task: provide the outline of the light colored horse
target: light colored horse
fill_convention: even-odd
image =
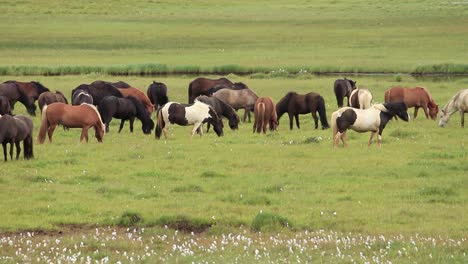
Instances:
[[[348,128],[358,132],[372,132],[368,143],[369,147],[372,143],[373,138],[378,132],[378,146],[381,146],[382,139],[381,135],[387,123],[395,116],[397,116],[405,121],[409,121],[409,116],[407,112],[407,105],[403,102],[396,102],[396,103],[375,104],[371,108],[365,109],[359,109],[348,107],[341,108],[332,113],[331,124],[333,132],[333,136],[332,138],[334,148],[338,147],[340,138],[346,148],[347,147],[346,138],[346,132]]]
[[[349,105],[352,107],[360,109],[367,109],[371,107],[372,105],[372,101],[373,97],[370,91],[366,89],[362,89],[358,88],[360,89],[354,89],[351,93],[351,94],[349,98]]]
[[[259,98],[256,93],[249,89],[236,90],[228,89],[221,89],[213,94],[213,96],[225,102],[237,111],[239,109],[245,109],[245,112],[243,120],[245,122],[247,115],[250,123],[250,112],[253,112],[256,100]]]
[[[460,91],[451,98],[441,111],[440,113],[440,117],[439,126],[444,127],[447,122],[448,122],[451,115],[457,111],[459,111],[461,116],[461,127],[464,127],[464,113],[468,113],[468,89],[465,89]]]

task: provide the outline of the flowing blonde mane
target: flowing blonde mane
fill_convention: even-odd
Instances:
[[[105,128],[105,125],[102,120],[101,117],[101,116],[98,111],[96,107],[96,106],[86,103],[82,103],[81,105],[84,105],[89,107],[95,111],[100,121],[102,128],[104,132],[104,135],[106,130]]]
[[[382,104],[376,104],[372,105],[372,107],[379,110],[384,112],[388,112],[388,109]]]

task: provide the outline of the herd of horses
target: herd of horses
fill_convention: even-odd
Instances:
[[[320,119],[322,129],[333,128],[333,144],[336,148],[341,140],[346,147],[346,130],[351,129],[358,132],[371,132],[369,146],[377,134],[377,144],[381,145],[383,131],[388,121],[397,117],[405,121],[411,119],[406,111],[414,106],[414,119],[421,107],[426,117],[435,120],[440,112],[439,126],[444,127],[450,116],[458,110],[461,115],[461,126],[464,127],[464,113],[468,111],[468,89],[462,90],[455,94],[440,111],[438,106],[427,89],[423,87],[408,88],[394,87],[385,91],[385,102],[381,104],[372,104],[372,94],[369,90],[357,88],[355,81],[346,78],[335,80],[334,89],[338,110],[332,113],[330,124],[327,119],[324,98],[318,93],[299,94],[293,91],[288,92],[275,104],[270,96],[260,97],[244,83],[234,83],[227,78],[211,79],[199,77],[190,82],[188,89],[188,104],[169,101],[167,87],[164,83],[154,82],[149,85],[146,94],[139,89],[121,81],[117,82],[97,81],[87,84],[82,84],[71,91],[71,105],[61,91],[52,92],[39,82],[6,81],[0,84],[0,141],[3,147],[5,162],[7,158],[7,144],[10,144],[10,159],[13,159],[13,146],[16,146],[16,160],[21,153],[20,142],[23,142],[23,152],[25,160],[33,157],[33,123],[29,117],[22,115],[13,115],[14,105],[18,102],[22,103],[30,115],[35,116],[37,100],[42,115],[38,138],[39,145],[45,142],[46,134],[52,143],[52,136],[57,125],[61,125],[65,128],[82,128],[80,143],[84,140],[88,141],[88,129],[93,128],[98,141],[102,142],[105,133],[109,131],[109,124],[113,118],[120,119],[119,133],[123,128],[125,121],[129,120],[132,133],[135,118],[141,121],[143,134],[149,134],[155,128],[155,137],[159,139],[163,133],[167,139],[167,128],[172,124],[184,126],[193,125],[192,137],[197,133],[202,136],[202,124],[208,123],[207,132],[212,125],[217,136],[222,136],[224,127],[222,117],[226,118],[231,129],[238,129],[240,119],[236,112],[240,109],[245,109],[243,121],[251,122],[251,112],[254,113],[253,133],[265,133],[268,129],[277,130],[281,116],[287,113],[289,118],[289,128],[293,130],[295,118],[296,127],[300,128],[299,115],[311,114],[316,130]],[[152,114],[156,111],[156,125],[152,118]]]

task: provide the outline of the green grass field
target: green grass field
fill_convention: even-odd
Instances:
[[[289,131],[287,117],[281,118],[279,131],[265,135],[252,134],[251,123],[242,123],[238,131],[226,130],[224,136],[218,139],[213,132],[190,139],[190,127],[171,127],[169,140],[155,140],[154,135],[144,136],[138,121],[133,135],[126,124],[121,134],[117,134],[118,122],[111,122],[111,131],[100,145],[93,136],[88,144],[79,144],[79,130],[56,130],[53,144],[35,145],[35,160],[3,163],[0,173],[0,209],[3,213],[0,229],[4,231],[39,230],[62,230],[65,234],[57,236],[70,248],[81,235],[102,227],[134,224],[151,230],[139,235],[149,247],[153,234],[160,232],[173,234],[164,227],[196,232],[204,231],[202,235],[179,234],[181,241],[193,239],[211,243],[222,235],[241,233],[251,238],[255,247],[265,243],[251,231],[258,230],[270,234],[283,233],[285,241],[296,236],[313,236],[303,232],[321,230],[336,232],[337,238],[368,236],[383,236],[398,241],[396,249],[383,260],[429,260],[429,254],[441,256],[439,260],[466,261],[467,211],[467,132],[460,127],[460,115],[453,115],[447,128],[438,128],[437,122],[420,117],[410,122],[392,121],[383,133],[383,147],[367,146],[368,134],[349,133],[349,149],[332,149],[331,130],[313,130],[311,116],[301,116],[302,129]],[[328,118],[337,107],[331,87],[337,77],[279,78],[258,79],[229,75],[232,80],[245,82],[261,96],[272,96],[276,102],[289,90],[301,92],[316,91],[325,96]],[[144,90],[154,79],[168,84],[170,100],[186,102],[188,84],[195,76],[150,78],[136,77],[121,78],[97,75],[54,77],[33,77],[52,89],[60,89],[68,96],[75,86],[98,79],[126,81]],[[418,84],[427,86],[438,104],[444,105],[453,94],[467,84],[467,78],[446,81],[420,80],[404,75],[399,83],[394,76],[370,77],[356,76],[359,85],[373,91],[375,102],[382,102],[384,90],[393,85],[414,86]],[[305,245],[307,255],[291,252],[269,240],[265,250],[271,254],[268,259],[293,259],[298,254],[300,259],[338,261],[333,241],[320,244],[321,251],[315,251]],[[174,262],[214,258],[220,260],[221,251],[207,252],[194,246],[194,255],[185,256],[180,252],[170,257],[171,245],[163,244],[158,252]],[[378,239],[370,250],[364,239],[346,250],[352,257],[359,257],[360,251],[384,249],[388,245]],[[109,256],[113,261],[122,256],[109,249],[97,254],[91,238],[83,239],[88,253],[94,260]],[[111,247],[121,252],[130,250],[144,254],[144,247],[127,243],[123,238]],[[420,251],[399,255],[396,251],[415,246],[410,242],[417,233],[421,238]],[[226,249],[227,259],[233,259],[244,251],[231,244]],[[249,255],[243,255],[245,261],[256,260],[251,248]],[[432,238],[443,239],[434,246],[426,242]],[[25,113],[24,107],[19,103],[14,111]],[[120,237],[125,237],[126,229],[116,229]],[[40,118],[34,117],[36,136]],[[450,246],[445,239],[461,242]],[[113,228],[99,231],[111,235]],[[40,235],[32,241],[41,241],[45,238]],[[15,253],[6,246],[5,254]],[[8,75],[4,80],[16,78]]]

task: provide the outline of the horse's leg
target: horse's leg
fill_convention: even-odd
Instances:
[[[55,124],[50,126],[49,126],[48,130],[48,134],[49,142],[52,143],[52,136],[55,129],[57,125]]]
[[[368,144],[369,147],[372,143],[373,138],[377,132],[375,131],[371,131],[371,134]]]
[[[426,117],[428,120],[429,117],[428,110],[427,106],[422,106],[423,109]]]
[[[294,129],[293,128],[293,121],[294,117],[293,114],[289,113],[288,112],[290,124],[290,130]]]
[[[130,117],[130,132],[133,133],[133,126],[135,118],[136,117],[132,117],[131,119]]]
[[[12,141],[10,143],[10,160],[13,160],[13,147],[15,143],[16,142]]]
[[[121,123],[120,124],[118,133],[120,133],[124,126],[125,120],[126,119],[121,119]]]
[[[461,119],[461,127],[464,128],[464,113],[466,113],[462,110],[460,111]]]
[[[83,140],[84,139],[85,139],[87,144],[88,142],[88,131],[89,127],[85,126],[82,129],[81,135],[80,138],[80,144]]]
[[[341,139],[345,148],[349,146],[348,145],[346,142],[346,133],[348,132],[344,131],[345,132],[341,133]]]
[[[414,119],[416,119],[419,107],[417,106],[415,106],[414,117]]]
[[[299,116],[299,114],[297,114],[295,115],[296,125],[299,130],[300,129]]]
[[[318,119],[317,115],[315,111],[310,112],[312,113],[312,116],[314,120],[315,124],[315,129],[319,128],[318,127]]]
[[[7,161],[7,143],[2,143],[4,155],[4,161]]]
[[[207,123],[207,131],[206,132],[208,133],[210,129],[210,123]]]
[[[20,155],[21,149],[20,145],[20,141],[16,141],[18,142],[15,142],[16,148],[16,160],[18,160]]]
[[[267,126],[268,123],[265,119],[263,125],[263,126],[262,130],[263,128],[263,133],[266,134]]]
[[[337,148],[339,145],[339,141],[341,137],[341,133],[338,131],[335,136],[333,140],[334,142],[334,148]]]
[[[198,129],[201,124],[202,123],[195,123],[193,128],[192,131],[191,135],[192,139],[195,133],[196,133]]]
[[[382,139],[381,132],[379,132],[378,137],[378,138],[377,142],[379,147],[381,147],[382,143]]]

